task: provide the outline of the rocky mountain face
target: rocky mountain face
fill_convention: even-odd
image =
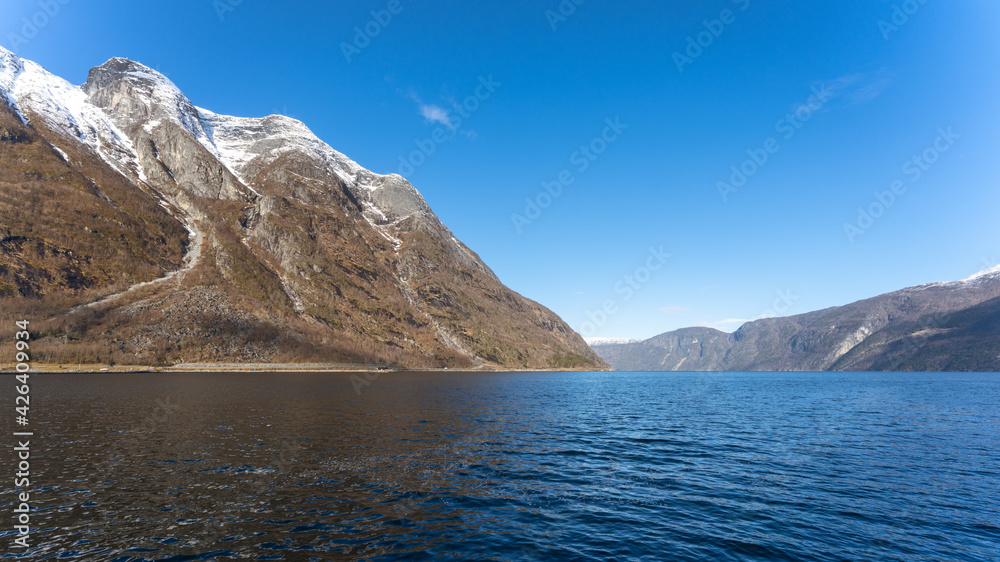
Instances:
[[[133,61],[117,58],[91,70],[86,84],[76,87],[0,47],[0,312],[9,320],[27,318],[38,332],[34,360],[154,363],[236,361],[389,363],[413,367],[607,368],[603,361],[556,314],[506,288],[492,271],[439,220],[416,189],[401,176],[371,173],[321,141],[303,123],[286,117],[236,118],[197,108],[169,79]]]
[[[757,320],[746,324],[731,334],[708,328],[690,328],[669,332],[638,343],[594,346],[595,350],[614,368],[620,370],[748,371],[826,371],[1000,371],[1000,267],[993,267],[961,281],[916,286],[846,305],[789,317]]]

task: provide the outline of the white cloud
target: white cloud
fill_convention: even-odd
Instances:
[[[766,312],[749,319],[739,318],[730,318],[714,322],[702,321],[698,326],[714,328],[724,331],[733,331],[746,323],[769,318],[777,318],[778,316],[771,312]]]
[[[712,323],[712,327],[717,327],[735,325],[740,325],[752,321],[749,319],[731,318]]]
[[[429,122],[437,122],[452,130],[456,129],[447,110],[432,104],[422,104],[419,109],[422,116]]]
[[[715,322],[703,321],[693,324],[696,327],[700,327],[711,328],[730,333],[733,332],[745,323],[752,321],[751,319],[730,318]]]

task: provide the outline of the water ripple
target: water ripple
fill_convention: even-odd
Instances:
[[[1000,376],[991,374],[585,373],[429,373],[385,374],[358,398],[346,374],[232,375],[36,376],[33,390],[45,415],[33,440],[32,550],[7,552],[3,558],[103,560],[465,560],[1000,560]],[[0,507],[10,511],[15,490],[0,489]],[[157,403],[178,406],[152,416]],[[8,545],[13,532],[4,530],[0,539]]]

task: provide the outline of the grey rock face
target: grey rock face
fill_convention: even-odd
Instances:
[[[156,120],[177,119],[190,130],[195,131],[202,129],[197,112],[192,103],[164,76],[138,63],[123,58],[115,58],[91,70],[83,89],[93,104],[107,111],[120,127],[124,128],[137,123],[144,123]]]
[[[686,371],[712,370],[715,366],[720,365],[733,345],[733,336],[710,328],[695,327],[668,332],[642,342],[593,346],[596,351],[610,364],[618,370],[653,370]]]
[[[185,194],[214,199],[234,199],[252,202],[257,196],[215,157],[201,140],[208,137],[197,110],[190,101],[166,78],[140,64],[125,59],[115,58],[92,70],[83,88],[92,104],[105,110],[120,128],[128,134],[138,153],[142,167],[161,190],[177,197],[174,187],[184,190]]]
[[[375,179],[370,195],[370,199],[377,208],[382,211],[388,221],[393,222],[415,215],[428,216],[434,215],[423,198],[411,184],[400,176],[393,174]]]
[[[913,287],[846,305],[784,318],[765,319],[747,323],[732,335],[706,328],[691,328],[665,333],[645,341],[631,344],[594,346],[595,350],[613,367],[620,370],[760,371],[785,370],[805,371],[928,370],[1000,371],[1000,271],[970,280]]]

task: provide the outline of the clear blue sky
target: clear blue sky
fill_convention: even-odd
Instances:
[[[243,117],[282,113],[300,119],[329,144],[375,172],[390,173],[439,127],[450,137],[408,175],[443,221],[515,290],[550,307],[585,335],[643,337],[690,325],[712,325],[729,330],[770,310],[793,314],[840,304],[914,284],[963,277],[1000,260],[1000,4],[994,0],[829,1],[583,2],[569,15],[557,17],[561,0],[457,3],[440,1],[265,2],[260,0],[146,2],[54,0],[59,12],[43,18],[39,1],[6,0],[0,7],[0,43],[78,84],[90,68],[116,55],[135,59],[168,75],[198,106]],[[896,179],[902,193],[852,241],[843,225],[858,225],[858,207],[879,207],[874,192],[890,191]],[[511,220],[563,173],[572,180],[530,224]],[[718,186],[750,157],[769,156],[735,193]],[[661,247],[671,255],[658,270],[627,280]],[[488,78],[500,84],[478,90],[477,108],[463,116],[456,108]],[[587,314],[607,302],[614,313],[590,326]],[[583,169],[582,144],[602,152]],[[627,127],[619,133],[604,129],[616,118]],[[933,164],[907,162],[926,151]],[[780,121],[796,111],[809,121]],[[45,23],[33,31],[23,17]],[[791,289],[787,306],[776,293]],[[366,25],[374,37],[355,37]],[[362,46],[345,54],[344,42]]]

